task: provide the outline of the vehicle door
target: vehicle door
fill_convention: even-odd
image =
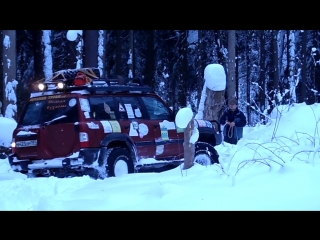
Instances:
[[[79,151],[79,133],[75,125],[79,121],[78,108],[78,100],[76,96],[59,95],[55,95],[51,96],[48,96],[48,98],[43,106],[41,114],[41,126],[39,131],[40,135],[40,140],[41,152],[42,158],[47,159],[61,157],[66,157],[70,155],[75,152]]]
[[[121,133],[120,125],[118,120],[119,116],[117,109],[117,104],[115,98],[112,96],[100,95],[102,96],[92,96],[88,97],[91,109],[89,114],[88,112],[86,118],[87,119],[88,131],[90,142],[90,147],[100,147],[100,143],[107,134],[116,133]]]
[[[152,158],[155,156],[156,150],[154,135],[154,131],[156,123],[148,118],[148,114],[141,104],[137,96],[133,95],[131,96],[117,96],[116,101],[118,105],[119,120],[121,128],[122,133],[127,134],[132,139],[136,146],[139,158]]]
[[[141,99],[148,113],[149,120],[153,127],[153,131],[156,147],[156,159],[166,159],[164,158],[173,159],[178,159],[183,157],[183,140],[184,136],[182,131],[176,128],[174,116],[168,106],[159,98],[155,96],[142,96]]]

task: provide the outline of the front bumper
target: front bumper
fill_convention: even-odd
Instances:
[[[8,159],[11,166],[12,170],[19,172],[27,172],[31,170],[48,169],[72,169],[82,167],[80,166],[88,167],[93,164],[96,160],[99,152],[99,148],[95,149],[82,149],[79,153],[75,153],[68,157],[50,159],[42,160],[31,160],[25,159],[27,160],[18,159],[16,155],[12,154],[8,155]]]

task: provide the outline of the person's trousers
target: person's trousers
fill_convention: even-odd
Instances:
[[[236,138],[231,137],[233,138],[231,138],[227,136],[224,136],[224,141],[228,143],[236,145],[238,141],[238,139]]]

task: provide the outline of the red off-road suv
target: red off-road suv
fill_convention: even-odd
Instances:
[[[150,88],[133,79],[121,79],[113,80],[100,78],[98,69],[86,69],[64,70],[55,73],[52,79],[38,82],[36,86],[38,91],[32,93],[21,114],[16,128],[13,133],[12,152],[9,156],[9,160],[12,170],[36,176],[76,176],[85,174],[102,178],[137,172],[140,168],[153,167],[160,167],[170,164],[178,165],[182,163],[184,151],[183,147],[184,135],[183,130],[176,127],[174,113],[159,96],[152,92]],[[214,147],[222,142],[220,127],[216,128],[211,121],[197,120],[200,135],[196,145],[196,153],[195,160],[199,162],[210,160],[210,164],[219,163],[218,155]]]

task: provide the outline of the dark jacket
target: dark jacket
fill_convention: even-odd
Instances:
[[[238,107],[235,111],[231,111],[228,107],[223,113],[221,117],[220,118],[220,123],[221,125],[225,125],[227,120],[228,121],[231,122],[235,122],[235,127],[236,131],[234,135],[233,133],[233,137],[240,139],[243,137],[243,128],[247,123],[246,118],[243,112],[238,109]],[[223,132],[224,136],[227,136],[227,132],[229,129],[227,128],[231,127],[228,125],[224,127]]]

